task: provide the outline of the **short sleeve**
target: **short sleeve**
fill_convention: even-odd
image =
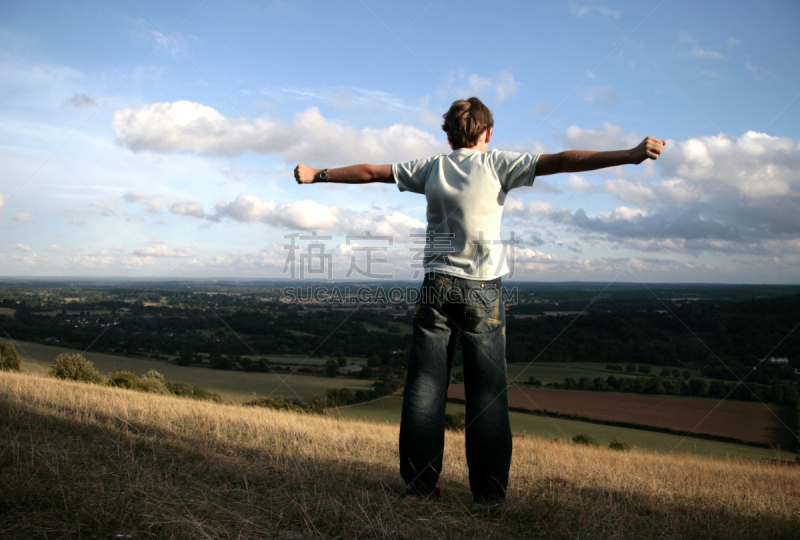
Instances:
[[[536,165],[540,154],[521,153],[495,150],[490,153],[493,168],[497,175],[503,189],[506,193],[515,188],[525,186],[532,186],[535,178]]]
[[[400,163],[392,164],[392,170],[395,181],[400,191],[408,191],[421,194],[425,194],[425,187],[426,181],[430,174],[431,169],[435,166],[438,156],[426,158]]]

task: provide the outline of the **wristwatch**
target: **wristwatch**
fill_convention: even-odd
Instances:
[[[320,172],[319,177],[320,181],[324,181],[323,182],[327,181],[328,177],[328,169],[325,169]]]

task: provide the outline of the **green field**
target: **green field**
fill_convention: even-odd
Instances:
[[[107,375],[112,371],[131,371],[140,376],[151,369],[161,372],[168,381],[196,384],[218,392],[227,400],[236,403],[242,403],[255,397],[268,396],[307,400],[316,395],[324,395],[329,388],[339,388],[346,387],[354,390],[372,387],[372,381],[341,377],[327,378],[315,375],[308,375],[281,373],[263,373],[236,371],[223,371],[200,367],[187,367],[161,361],[126,357],[102,353],[87,352],[82,354],[95,365],[100,372]],[[33,372],[46,373],[58,354],[80,352],[69,349],[20,341],[15,341],[23,369]],[[305,357],[298,355],[274,357],[276,361],[291,360],[296,364],[302,361]],[[304,364],[313,365],[320,363],[320,359],[308,359]]]
[[[510,412],[512,432],[517,435],[526,435],[546,439],[571,440],[575,435],[583,433],[591,435],[603,446],[607,446],[615,437],[640,450],[661,453],[682,453],[708,456],[721,459],[769,460],[794,460],[795,454],[766,449],[694,438],[685,438],[681,436],[591,423]],[[374,401],[342,408],[328,410],[328,414],[342,418],[399,424],[402,402],[402,396],[390,396]],[[464,406],[459,404],[447,403],[447,413],[464,412]]]

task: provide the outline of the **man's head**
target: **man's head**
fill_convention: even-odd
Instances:
[[[493,127],[493,117],[491,112],[477,97],[472,97],[467,100],[458,100],[453,103],[447,113],[443,115],[444,121],[442,128],[447,134],[448,140],[453,149],[475,147],[479,142],[479,136]]]

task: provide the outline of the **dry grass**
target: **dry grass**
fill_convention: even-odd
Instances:
[[[0,536],[15,538],[111,537],[120,534],[135,538],[668,538],[795,538],[800,527],[800,468],[675,456],[615,452],[529,438],[516,438],[509,503],[494,515],[470,515],[462,434],[448,434],[442,486],[445,499],[440,503],[401,503],[391,497],[402,485],[397,475],[396,426],[208,403],[56,380],[28,374],[0,373]]]

